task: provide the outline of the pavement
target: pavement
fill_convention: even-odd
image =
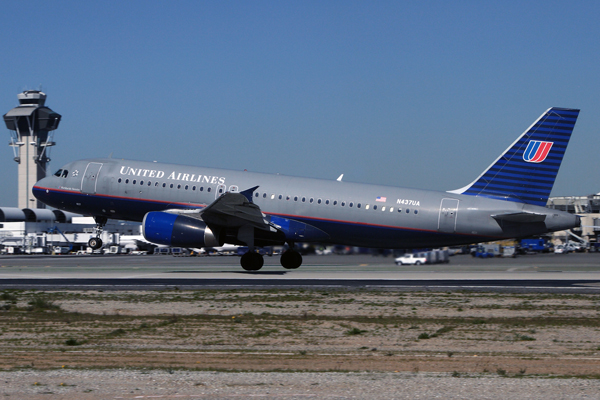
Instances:
[[[0,289],[15,288],[28,288],[51,289],[53,285],[62,288],[111,287],[145,289],[153,289],[171,286],[208,287],[244,286],[253,287],[289,286],[404,287],[435,287],[456,290],[475,288],[548,288],[584,290],[588,292],[600,291],[600,253],[577,253],[558,255],[552,253],[520,256],[516,258],[479,259],[466,255],[453,256],[447,264],[411,266],[395,266],[392,257],[377,257],[369,255],[305,255],[303,264],[298,270],[286,270],[279,265],[279,256],[265,257],[265,266],[258,272],[244,271],[239,265],[239,256],[179,257],[157,255],[135,256],[128,255],[52,256],[0,256]]]

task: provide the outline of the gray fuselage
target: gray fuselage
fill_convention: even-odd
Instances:
[[[34,196],[52,207],[72,212],[140,222],[149,211],[204,208],[225,192],[239,192],[257,186],[252,199],[265,215],[300,221],[317,228],[328,235],[327,239],[319,238],[321,242],[365,247],[398,248],[437,247],[536,235],[573,228],[579,225],[579,217],[564,212],[513,201],[506,201],[468,195],[376,185],[258,173],[118,159],[87,159],[66,164],[57,174],[40,180],[34,187]],[[520,218],[498,218],[497,215],[536,215],[531,221]]]

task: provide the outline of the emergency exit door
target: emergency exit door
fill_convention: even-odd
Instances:
[[[459,200],[456,199],[444,198],[441,202],[438,225],[438,230],[441,232],[445,232],[452,233],[456,231],[456,223]]]

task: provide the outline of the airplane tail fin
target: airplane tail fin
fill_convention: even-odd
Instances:
[[[448,192],[453,193],[494,198],[536,205],[545,206],[551,191],[580,110],[553,107],[549,109],[543,114],[492,164],[474,181],[466,187]]]

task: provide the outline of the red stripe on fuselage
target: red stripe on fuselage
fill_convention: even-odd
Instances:
[[[340,220],[314,217],[288,214],[271,213],[263,211],[265,214],[287,218],[305,220],[318,221],[372,227],[411,231],[435,233],[440,233],[440,232],[433,230],[405,227],[368,223],[364,222]],[[63,193],[74,194],[84,196],[118,199],[122,200],[150,202],[153,203],[169,205],[177,205],[189,207],[202,208],[207,207],[205,205],[185,203],[181,203],[166,201],[134,198],[121,196],[97,194],[91,195],[72,190],[61,189],[45,188],[34,186],[33,189],[43,190]],[[472,236],[479,237],[475,235],[455,232],[454,235],[465,236]],[[492,238],[503,238],[501,237],[489,237]]]

